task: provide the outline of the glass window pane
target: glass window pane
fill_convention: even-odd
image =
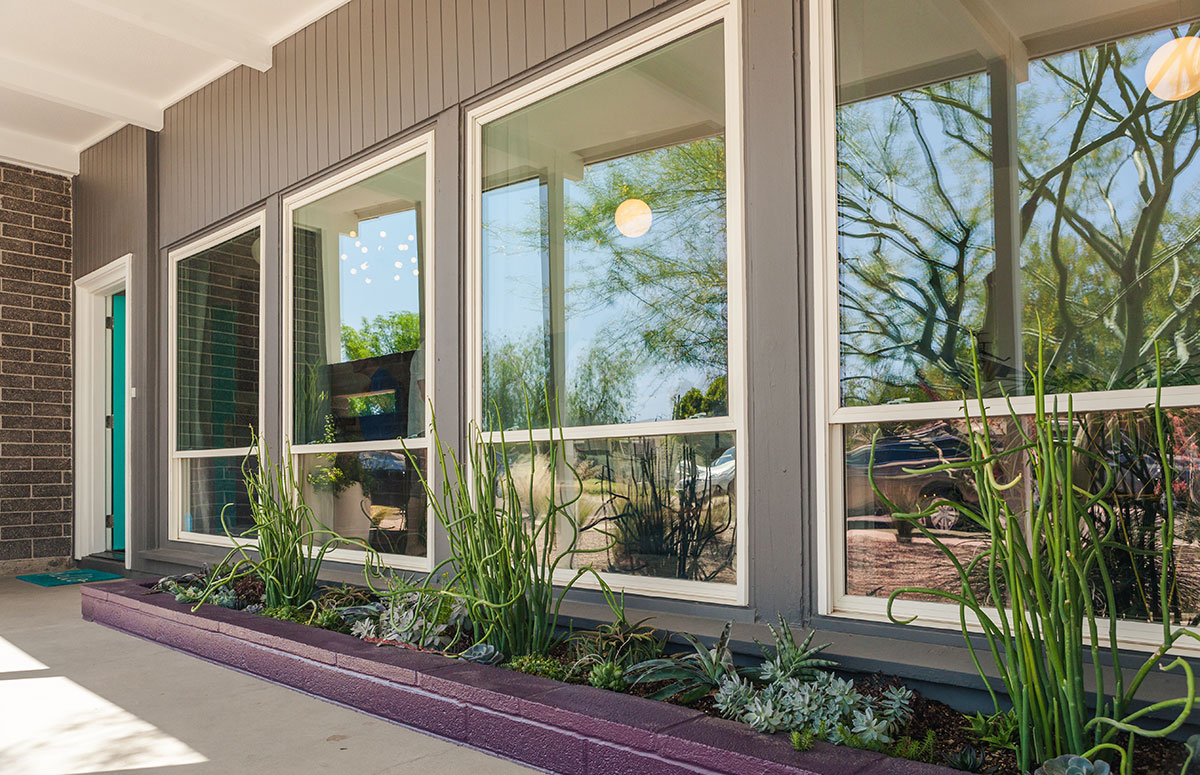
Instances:
[[[257,470],[257,458],[236,457],[186,458],[178,461],[181,473],[182,515],[181,531],[225,537],[227,527],[230,534],[237,536],[253,524],[243,476],[243,463],[252,471]]]
[[[885,598],[900,587],[924,587],[947,591],[961,590],[961,581],[954,566],[930,539],[910,521],[894,518],[889,502],[901,513],[915,513],[942,499],[962,504],[972,512],[978,509],[979,500],[971,471],[947,471],[915,475],[907,470],[970,460],[969,428],[962,420],[939,420],[921,422],[853,425],[844,426],[845,442],[844,474],[846,594]],[[954,553],[964,566],[988,548],[988,532],[961,510],[946,505],[921,520],[921,524]],[[993,442],[1000,446],[1017,443],[1010,420],[991,420]],[[973,588],[982,599],[989,599],[986,575],[981,574]],[[937,601],[936,596],[905,593],[903,599]],[[1014,487],[1012,509],[1020,510],[1023,499]],[[875,455],[874,488],[870,481],[872,446]]]
[[[528,426],[526,398],[534,426],[545,427],[547,395],[556,402],[566,425],[596,425],[726,414],[728,333],[724,63],[722,29],[718,24],[483,126],[482,161],[483,401],[486,427],[520,428]]]
[[[976,334],[987,395],[1026,392],[1023,364],[1035,360],[1039,327],[1047,336],[1050,391],[1106,390],[1148,386],[1154,373],[1154,340],[1164,340],[1168,386],[1200,383],[1200,285],[1200,225],[1194,204],[1200,194],[1200,124],[1192,95],[1170,92],[1174,74],[1152,55],[1200,29],[1194,22],[1130,36],[1130,14],[1141,2],[1114,0],[1099,17],[1094,3],[1080,1],[1005,7],[1005,17],[1036,54],[1030,62],[1006,62],[962,4],[916,0],[837,0],[837,188],[842,403],[858,405],[952,399],[974,391],[970,339]],[[1064,52],[1037,58],[1037,47]]]
[[[305,444],[422,437],[425,425],[425,301],[423,291],[425,223],[426,156],[419,156],[300,208],[293,212],[294,442]]]
[[[259,411],[259,317],[260,250],[259,235],[257,227],[219,245],[177,262],[176,312],[177,316],[177,446],[180,451],[249,447],[252,426],[257,427]]]
[[[557,482],[549,477],[549,445],[536,445],[537,457],[532,457],[527,442],[508,446],[509,463],[524,510],[528,510],[528,493],[533,493],[533,519],[543,521],[551,487],[557,487],[559,504],[579,496],[569,511],[579,529],[578,548],[588,553],[574,555],[574,566],[565,562],[561,567],[592,567],[599,571],[730,584],[736,582],[736,453],[734,433],[719,433],[565,441],[566,460],[582,479],[582,488],[564,465],[557,468]],[[569,523],[557,527],[556,547],[565,547],[574,534]]]
[[[319,520],[339,535],[360,539],[381,553],[425,557],[427,540],[426,495],[417,472],[403,451],[368,451],[303,455],[299,457],[298,473],[303,483],[305,501]],[[426,466],[425,450],[414,450],[414,456],[422,467]]]
[[[846,594],[885,598],[898,587],[930,587],[944,591],[961,590],[960,577],[941,551],[921,531],[894,517],[886,505],[889,500],[905,513],[919,511],[937,499],[954,500],[974,510],[980,502],[970,472],[912,473],[905,471],[969,459],[966,424],[959,420],[846,426],[845,480]],[[1079,414],[1073,427],[1063,418],[1059,432],[1083,451],[1073,456],[1074,485],[1098,494],[1111,473],[1114,484],[1104,503],[1090,512],[1099,530],[1107,533],[1113,546],[1105,555],[1114,590],[1112,609],[1119,618],[1159,622],[1158,587],[1162,566],[1162,529],[1166,512],[1165,482],[1152,411],[1135,411]],[[1180,623],[1200,623],[1200,409],[1172,409],[1165,415],[1176,525],[1169,570],[1171,616]],[[961,511],[947,506],[926,517],[922,523],[965,565],[988,549],[988,533]],[[1025,473],[1026,486],[1009,490],[1009,506],[1022,520],[1028,517],[1026,504],[1039,502],[1034,476]],[[993,441],[1001,447],[1018,443],[1011,419],[992,420]],[[1096,570],[1094,604],[1103,616],[1110,608]],[[986,564],[971,579],[977,594],[987,601]],[[1014,457],[997,474],[999,481],[1011,481],[1019,472]],[[875,433],[875,480],[882,497],[871,487],[868,476],[872,439]],[[904,599],[933,600],[933,596],[905,593]]]

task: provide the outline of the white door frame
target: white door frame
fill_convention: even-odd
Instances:
[[[108,297],[123,290],[126,296],[125,359],[125,513],[113,517],[124,520],[126,537],[125,566],[131,568],[132,552],[127,548],[130,536],[131,456],[130,434],[131,400],[136,391],[131,382],[131,327],[128,322],[135,300],[132,294],[131,277],[132,254],[127,254],[74,282],[74,408],[73,427],[74,449],[74,496],[75,512],[74,553],[76,559],[107,550],[104,520],[96,517],[105,514],[107,441],[103,426],[106,414],[107,374],[106,322]],[[106,385],[105,389],[96,389],[96,385]]]

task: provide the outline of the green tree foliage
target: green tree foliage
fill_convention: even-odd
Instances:
[[[356,360],[396,353],[414,351],[421,347],[423,337],[421,323],[419,314],[414,312],[399,312],[386,315],[380,315],[370,320],[363,318],[361,327],[342,325],[342,346],[347,359]]]
[[[727,377],[722,376],[713,380],[703,393],[697,388],[691,388],[683,394],[676,397],[674,402],[673,419],[685,419],[698,416],[721,416],[728,413],[728,382]]]
[[[624,304],[636,298],[638,314],[621,317],[607,333],[630,350],[639,350],[658,363],[695,366],[715,374],[726,372],[728,317],[725,212],[725,149],[723,137],[711,137],[634,155],[591,166],[565,208],[567,245],[600,252],[606,257],[599,267],[582,275],[568,291],[575,311],[586,312],[605,305]],[[654,215],[654,227],[637,240],[625,239],[616,228],[612,216],[619,204],[632,196],[647,202]]]

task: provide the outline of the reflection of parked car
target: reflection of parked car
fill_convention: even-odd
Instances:
[[[967,441],[951,432],[947,426],[940,425],[901,436],[881,437],[875,447],[874,476],[875,484],[886,498],[903,512],[916,512],[927,508],[936,500],[950,500],[974,509],[979,503],[970,481],[970,473],[945,471],[921,474],[908,473],[904,469],[921,469],[969,459],[970,451]],[[872,446],[867,443],[848,452],[846,458],[846,516],[883,515],[887,509],[872,487],[868,475],[871,458]],[[958,510],[948,505],[939,508],[923,520],[926,526],[943,530],[961,527],[962,517]]]
[[[729,493],[733,491],[735,480],[735,447],[729,447],[709,466],[696,465],[695,470],[695,492],[701,492],[710,489],[712,493]],[[675,490],[681,492],[692,485],[692,477],[684,470],[685,464],[680,464],[676,486]]]

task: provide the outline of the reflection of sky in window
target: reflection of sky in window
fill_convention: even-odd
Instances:
[[[544,188],[535,179],[487,191],[482,202],[483,306],[484,335],[490,339],[520,341],[531,336],[544,336],[549,324],[545,298],[549,292],[541,247],[543,205],[541,199]],[[606,249],[588,249],[573,240],[566,248],[565,266],[566,304],[566,381],[570,386],[592,347],[610,345],[617,327],[646,314],[645,304],[631,293],[616,299],[601,300],[593,288],[613,256]],[[694,367],[650,361],[643,353],[634,378],[631,415],[634,420],[671,419],[674,397],[695,386],[704,392],[713,377]],[[657,211],[649,238],[671,233],[681,226],[668,215]],[[581,185],[567,179],[564,196],[574,205],[587,206],[586,192]],[[590,165],[585,173],[590,176],[609,174],[607,169],[621,160]],[[679,247],[659,239],[654,248],[668,255],[679,252]],[[629,247],[647,239],[616,235],[617,240]],[[616,231],[611,215],[606,227]]]
[[[339,235],[339,279],[341,319],[343,324],[358,327],[380,315],[388,315],[405,311],[418,313],[422,264],[419,253],[415,210],[408,210],[359,222],[356,237]]]

